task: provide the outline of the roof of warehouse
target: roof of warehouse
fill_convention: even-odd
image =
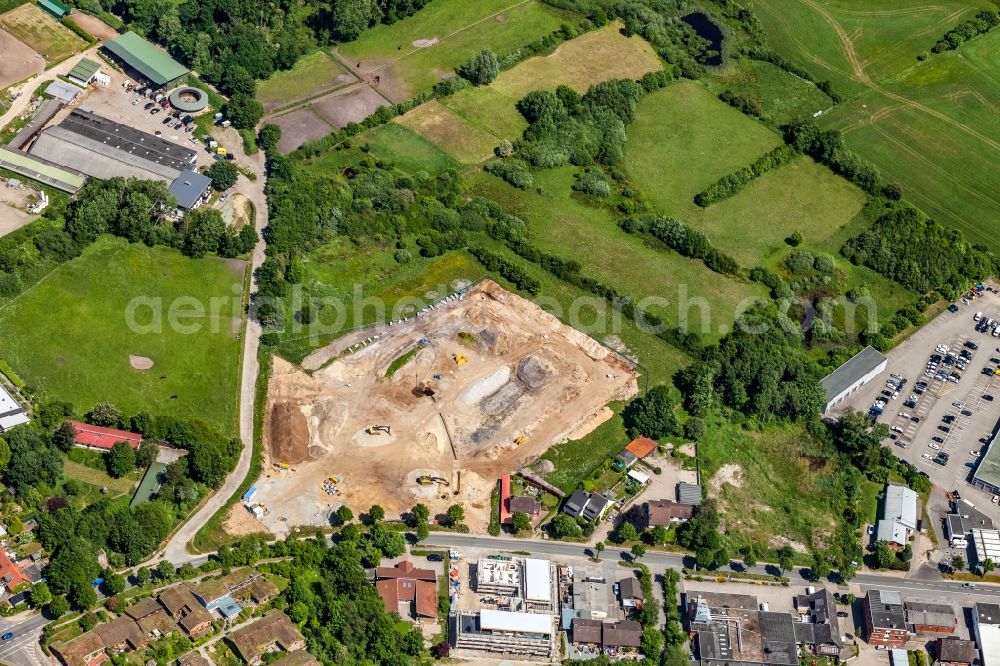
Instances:
[[[550,602],[552,598],[551,577],[551,566],[549,560],[526,558],[524,567],[525,583],[525,598],[532,601],[541,601]]]
[[[105,449],[111,449],[117,442],[126,442],[133,448],[137,448],[142,440],[142,435],[126,431],[108,428],[74,421],[66,421],[75,430],[74,441],[79,444]]]
[[[60,80],[54,80],[45,88],[45,93],[51,95],[56,98],[68,103],[73,101],[81,94],[82,90],[78,87]]]
[[[105,48],[154,83],[162,85],[185,75],[189,70],[173,59],[165,52],[133,32],[130,31],[104,44]]]
[[[831,400],[852,385],[860,378],[872,371],[887,360],[883,354],[869,345],[863,349],[857,354],[821,380],[821,384],[827,400]]]
[[[64,191],[72,193],[78,191],[85,181],[85,177],[62,168],[46,160],[18,151],[13,151],[0,148],[0,166],[20,174]]]
[[[479,622],[481,629],[486,630],[516,632],[551,635],[553,631],[552,619],[551,615],[496,610],[483,608],[480,612]]]
[[[1000,487],[1000,445],[996,444],[997,439],[995,436],[991,441],[986,451],[979,460],[975,470],[973,474],[974,480],[979,480],[994,487]]]
[[[1000,561],[1000,531],[973,528],[970,532],[972,537],[973,544],[977,559],[981,562],[990,559],[995,562]]]
[[[156,136],[116,122],[107,118],[81,110],[75,110],[58,125],[71,132],[102,143],[117,150],[138,155],[146,159],[175,169],[182,170],[189,165],[196,156],[195,151]]]

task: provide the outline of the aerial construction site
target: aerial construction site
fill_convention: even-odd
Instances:
[[[486,280],[405,321],[371,330],[370,335],[312,374],[286,361],[274,358],[264,428],[266,470],[258,481],[250,508],[269,531],[282,536],[293,526],[330,525],[331,513],[344,503],[357,514],[378,503],[393,518],[422,501],[434,515],[457,503],[464,506],[469,527],[483,527],[489,522],[490,494],[500,476],[536,459],[553,444],[588,431],[608,402],[627,399],[637,392],[637,373],[627,360],[549,314],[535,304]]]

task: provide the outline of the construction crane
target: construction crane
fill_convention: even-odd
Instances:
[[[375,424],[370,426],[366,429],[366,433],[370,435],[375,435],[379,434],[383,432],[386,434],[391,436],[391,431],[390,426],[386,425],[379,425]]]
[[[433,483],[437,483],[444,486],[450,486],[449,482],[443,478],[429,475],[430,474],[425,474],[417,477],[416,482],[421,485],[430,485]]]

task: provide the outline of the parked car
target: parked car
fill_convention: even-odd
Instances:
[[[970,455],[974,457],[978,457],[981,455],[979,451],[972,450],[971,452],[970,450]]]
[[[4,640],[5,641],[10,639],[14,637],[14,633],[10,631],[9,631],[0,636],[0,640]]]
[[[444,559],[442,555],[434,553],[426,555],[426,560],[434,562],[440,562]]]
[[[962,587],[966,589],[975,589],[976,585],[974,583],[968,582],[964,582],[966,583],[963,583]]]
[[[921,418],[922,417],[917,416],[914,416],[910,417],[911,422],[918,423],[920,422]]]
[[[994,400],[994,396],[990,394],[983,394],[983,399],[987,401],[992,401]]]
[[[944,439],[938,436],[935,436],[931,438],[933,442],[940,443],[944,443]]]
[[[961,413],[962,416],[968,417],[972,416],[972,412],[968,410],[962,410]]]
[[[929,460],[933,459],[933,456],[930,454],[924,453],[923,455],[922,453],[922,458]]]

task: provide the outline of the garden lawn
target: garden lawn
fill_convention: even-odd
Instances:
[[[109,490],[109,497],[113,498],[130,494],[136,482],[136,473],[117,479],[110,477],[106,472],[68,460],[64,460],[64,477],[69,478],[94,486],[98,489],[106,486]]]
[[[301,58],[291,69],[276,72],[268,79],[259,83],[257,89],[257,96],[268,112],[277,108],[290,105],[296,101],[348,84],[357,80],[355,76],[344,68],[342,64],[325,50],[320,49]]]
[[[370,146],[371,153],[380,159],[392,161],[396,167],[411,174],[422,171],[433,174],[458,166],[458,162],[446,151],[404,125],[396,123],[387,123],[364,134],[362,140]]]
[[[88,43],[33,4],[24,4],[0,16],[0,27],[47,59],[47,66],[51,66],[88,47]]]
[[[106,235],[85,250],[82,256],[65,264],[0,310],[0,356],[26,381],[36,387],[41,401],[56,399],[72,402],[80,415],[100,401],[112,402],[128,416],[142,410],[155,414],[202,418],[228,434],[236,433],[240,348],[241,300],[245,263],[211,258],[192,260],[171,249],[134,244]],[[151,370],[134,370],[129,355],[149,357],[155,364]],[[134,312],[134,321],[148,329],[132,328],[126,323],[129,305],[144,298]],[[153,307],[162,314],[161,331],[155,331]],[[205,309],[201,316],[191,314],[195,302]],[[171,325],[170,308],[174,308],[176,326]]]
[[[496,200],[509,212],[519,216],[527,222],[533,242],[540,249],[580,263],[586,276],[594,278],[637,300],[650,298],[648,310],[675,326],[684,325],[708,342],[716,340],[730,330],[740,307],[755,297],[766,295],[761,285],[739,282],[711,271],[700,261],[683,257],[668,248],[645,243],[643,239],[623,232],[605,209],[589,205],[571,191],[575,169],[570,166],[534,173],[535,190],[521,191],[488,174],[478,173],[469,177],[473,191]]]
[[[566,15],[536,0],[517,2],[510,0],[434,0],[413,15],[390,25],[380,25],[363,33],[358,40],[338,46],[339,52],[347,61],[361,63],[360,71],[380,75],[381,85],[396,102],[428,90],[443,77],[454,75],[455,69],[480,50],[488,47],[499,53],[510,51],[556,30],[566,19]]]
[[[781,138],[763,125],[719,100],[698,82],[683,80],[646,96],[638,104],[636,119],[627,129],[628,135],[624,166],[637,186],[659,212],[680,217],[694,208],[693,197],[721,177],[749,164],[781,143]]]

